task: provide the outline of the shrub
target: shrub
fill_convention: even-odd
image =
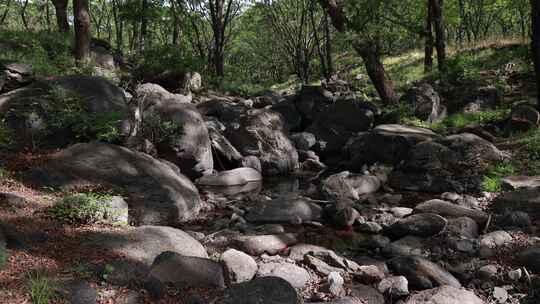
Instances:
[[[103,219],[107,211],[102,202],[103,201],[111,198],[108,196],[95,194],[95,193],[81,193],[67,196],[56,202],[50,211],[53,217],[60,221],[72,224],[90,224],[95,223]]]
[[[447,71],[444,77],[448,80],[454,82],[477,81],[480,77],[480,69],[476,65],[475,59],[470,55],[460,54],[447,61]]]
[[[509,163],[501,163],[503,164],[498,164],[490,167],[486,176],[484,176],[484,181],[483,185],[484,191],[491,192],[497,192],[501,191],[502,182],[501,181],[502,178],[507,176],[514,175],[516,171],[515,167]]]
[[[33,304],[48,304],[52,302],[56,297],[55,292],[53,285],[48,278],[38,272],[33,272],[29,274],[29,280],[30,296]]]
[[[529,160],[536,161],[540,161],[540,129],[533,129],[524,136],[520,141],[521,145],[522,143],[525,148],[526,153],[527,152]]]

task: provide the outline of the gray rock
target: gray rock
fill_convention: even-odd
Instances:
[[[256,275],[259,277],[278,277],[283,279],[290,283],[294,288],[301,289],[305,287],[307,283],[310,279],[310,275],[305,269],[295,265],[291,263],[276,263],[273,262],[269,263],[265,263],[260,265]]]
[[[359,284],[351,287],[351,296],[358,299],[364,302],[360,303],[379,304],[385,304],[384,296],[376,289],[370,286],[366,285]]]
[[[187,96],[179,94],[175,94],[171,93],[167,90],[158,84],[152,83],[145,83],[137,86],[135,90],[135,94],[139,100],[141,102],[145,105],[149,105],[158,104],[165,100],[173,100],[179,103],[190,103],[191,99]]]
[[[385,256],[392,257],[402,256],[409,255],[418,255],[422,256],[426,255],[428,250],[426,242],[421,238],[409,235],[402,238],[389,244],[383,248],[382,252]]]
[[[291,138],[295,145],[298,150],[308,150],[315,145],[317,141],[316,137],[312,134],[307,132],[301,132],[303,133],[299,133],[293,134],[292,133]]]
[[[404,207],[393,207],[395,208],[391,208],[390,211],[394,216],[398,218],[402,218],[407,216],[413,213],[413,209]]]
[[[129,260],[116,260],[108,263],[101,269],[102,273],[101,274],[105,281],[111,284],[121,286],[127,286],[137,284],[142,284],[147,275],[150,270],[150,264],[145,264],[138,261],[134,261],[127,259]]]
[[[301,303],[301,298],[293,287],[284,279],[276,277],[260,277],[244,283],[236,284],[225,290],[224,297],[222,304],[294,304]]]
[[[383,229],[383,227],[377,223],[375,222],[368,222],[358,225],[358,230],[362,232],[374,233],[378,233],[382,231]]]
[[[540,114],[534,106],[530,104],[519,104],[513,108],[509,118],[507,127],[510,132],[521,131],[526,131],[537,126],[540,122]]]
[[[337,227],[342,228],[352,227],[361,217],[359,212],[355,208],[348,206],[340,208],[340,205],[328,205],[323,211],[326,219],[333,225]]]
[[[209,119],[205,121],[208,130],[211,146],[213,150],[217,155],[221,161],[226,163],[237,164],[241,162],[243,157],[240,153],[229,141],[222,133],[226,130],[226,127],[220,122],[216,119]]]
[[[191,256],[205,258],[209,257],[201,244],[186,233],[181,230],[169,227],[151,226],[142,226],[135,228],[129,228],[119,232],[111,232],[88,235],[87,240],[82,246],[88,246],[102,248],[113,254],[121,256],[144,265],[151,265],[156,257],[161,253],[166,251],[170,251],[187,256]]]
[[[475,221],[470,218],[466,217],[459,217],[461,218],[450,219],[448,223],[447,230],[449,236],[459,239],[476,239],[478,236],[478,229],[479,231],[478,225]]]
[[[385,277],[385,273],[378,267],[375,265],[363,265],[358,267],[360,268],[354,273],[354,277],[360,282],[365,284],[369,284],[376,283],[380,281]]]
[[[250,256],[240,251],[233,249],[229,249],[222,254],[221,259],[224,266],[224,270],[229,282],[232,283],[240,283],[245,282],[250,280],[254,277],[257,272],[258,266],[254,259]]]
[[[290,197],[282,197],[274,200],[262,202],[250,209],[246,216],[246,221],[258,223],[291,223],[311,221],[316,221],[321,220],[322,208],[316,204],[311,200],[307,198],[299,197],[294,198]]]
[[[447,224],[447,220],[439,215],[431,213],[423,213],[419,214],[415,214],[405,218],[401,219],[388,228],[388,233],[398,237],[402,237],[407,235],[411,235],[423,237],[428,237],[439,234],[446,228]]]
[[[414,115],[424,121],[431,123],[437,122],[445,118],[446,114],[446,107],[441,104],[440,96],[429,83],[422,83],[409,89],[401,99],[401,101],[412,105],[414,109]]]
[[[437,288],[422,291],[410,297],[405,304],[429,304],[433,303],[450,304],[461,304],[465,303],[470,304],[487,304],[472,292],[461,288],[450,286],[442,286]]]
[[[104,219],[106,223],[114,224],[119,225],[129,225],[128,218],[128,212],[129,210],[127,202],[123,198],[118,196],[114,196],[114,197],[98,202],[104,205],[105,209],[104,215]]]
[[[496,231],[483,235],[480,239],[480,244],[479,242],[480,250],[480,256],[485,258],[490,257],[496,254],[496,252],[506,245],[510,243],[513,239],[511,235],[505,231]]]
[[[98,293],[95,288],[92,287],[89,283],[82,281],[74,281],[68,283],[66,287],[67,297],[72,304],[93,304],[97,303],[98,297]]]
[[[381,181],[376,176],[355,174],[345,171],[340,173],[332,175],[323,181],[322,189],[327,198],[339,202],[353,202],[360,199],[360,195],[373,193],[378,191],[381,186]]]
[[[365,164],[371,164],[377,162],[396,165],[407,158],[414,146],[418,143],[439,137],[436,133],[428,129],[421,128],[402,125],[395,125],[380,125],[376,127],[369,133],[361,133],[350,140],[345,149],[351,160],[351,165],[353,169],[359,169]]]
[[[441,193],[442,192],[477,192],[483,190],[483,177],[491,164],[502,162],[506,156],[491,143],[473,134],[463,133],[420,143],[412,149],[402,165],[395,169],[390,177],[390,185],[395,189]]]
[[[532,216],[540,216],[540,188],[534,188],[532,189],[525,189],[509,192],[503,193],[496,198],[491,205],[494,210],[499,213],[503,213],[506,211],[520,211],[525,212]]]
[[[476,274],[479,278],[485,280],[489,280],[495,278],[498,272],[498,267],[495,265],[485,265],[478,269],[478,270]]]
[[[236,241],[243,250],[251,255],[257,256],[265,252],[271,255],[274,255],[290,246],[295,244],[298,242],[296,234],[287,233],[289,234],[264,235],[242,236],[238,237]]]
[[[344,288],[344,280],[340,273],[336,272],[332,272],[328,274],[327,281],[325,289],[331,294],[336,297],[343,297],[346,293],[346,292]]]
[[[507,227],[529,229],[532,225],[532,223],[530,218],[528,214],[524,212],[519,211],[515,211],[513,212],[507,212],[503,214],[498,222],[502,227]]]
[[[455,287],[461,287],[460,282],[450,273],[438,265],[420,257],[416,256],[402,256],[390,260],[389,265],[392,270],[397,274],[405,276],[409,282],[409,286],[413,289],[422,290],[445,285],[449,285]]]
[[[161,126],[155,126],[151,123],[143,124],[143,133],[146,137],[151,138],[157,134],[159,140],[156,144],[158,155],[162,158],[172,162],[179,166],[183,173],[193,178],[196,178],[211,172],[213,168],[213,160],[210,139],[208,129],[202,116],[194,105],[190,103],[182,102],[172,99],[160,100],[144,111],[143,116],[145,121],[150,121],[157,120],[161,124],[168,123],[173,125],[173,131],[163,131]]]
[[[506,303],[509,297],[508,293],[504,288],[498,287],[494,287],[494,289],[492,295],[493,295],[493,299],[497,301],[497,303]]]
[[[290,258],[296,261],[300,261],[304,260],[304,257],[309,254],[328,253],[334,253],[333,251],[324,247],[314,245],[310,244],[299,244],[292,246],[290,249],[289,258]]]
[[[501,183],[502,189],[508,191],[522,189],[532,189],[540,187],[540,176],[509,176],[501,179]]]
[[[518,263],[534,273],[539,274],[540,274],[540,248],[528,248],[519,253],[516,259]]]
[[[515,269],[508,272],[508,278],[513,281],[517,281],[521,279],[523,274],[521,268],[517,268],[519,269]]]
[[[29,202],[23,197],[14,193],[2,192],[0,192],[0,205],[3,205],[7,207],[18,208],[22,208],[26,207]]]
[[[30,179],[39,185],[60,188],[66,190],[74,189],[85,186],[98,185],[110,185],[124,188],[129,195],[128,202],[133,212],[134,221],[140,224],[174,225],[191,219],[197,215],[202,205],[197,188],[172,164],[157,160],[145,154],[133,151],[123,147],[112,145],[96,143],[75,145],[54,155],[49,161],[42,166],[33,170]]]
[[[454,218],[463,217],[468,217],[474,219],[480,225],[484,224],[487,221],[488,217],[487,213],[479,210],[472,209],[441,200],[433,199],[422,203],[416,206],[414,210],[418,213],[432,213],[440,215],[446,217]]]
[[[196,181],[197,184],[203,186],[239,186],[244,185],[251,182],[255,182],[262,181],[262,176],[259,171],[252,168],[238,168],[230,170],[220,172],[213,174],[209,175],[205,175]]]
[[[310,255],[305,255],[304,260],[305,264],[312,268],[313,270],[322,275],[327,276],[331,274],[332,273],[344,273],[345,271],[344,269],[332,266],[329,265],[320,259]]]
[[[155,260],[148,275],[148,280],[155,280],[164,285],[171,284],[178,288],[185,288],[189,287],[202,288],[225,288],[223,272],[221,264],[206,258],[202,258],[182,255],[174,252],[167,251],[160,254]]]
[[[252,168],[262,173],[262,166],[260,160],[255,156],[246,156],[241,159],[241,163],[242,167],[245,167]]]
[[[408,280],[403,276],[391,276],[393,277],[388,277],[381,280],[378,285],[378,289],[381,293],[386,294],[393,298],[398,298],[409,294],[408,284]]]

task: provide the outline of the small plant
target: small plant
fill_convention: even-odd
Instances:
[[[49,279],[42,274],[38,272],[31,272],[29,275],[29,280],[30,296],[33,304],[48,304],[52,302],[56,297],[55,292],[53,285]]]
[[[6,265],[7,261],[7,254],[5,248],[0,248],[0,271]]]
[[[489,192],[497,192],[501,191],[502,184],[501,179],[506,176],[515,175],[516,171],[515,167],[509,163],[498,164],[493,166],[489,168],[488,173],[484,177],[484,181],[483,185],[484,191]]]
[[[84,263],[77,263],[73,268],[73,272],[75,272],[79,278],[83,279],[87,279],[91,278],[93,273],[88,264]]]
[[[10,147],[14,144],[14,136],[12,131],[9,127],[5,121],[5,119],[0,118],[0,148],[4,148],[6,149]]]
[[[101,202],[110,198],[111,197],[96,194],[94,193],[78,193],[80,194],[69,195],[58,201],[55,204],[50,211],[53,217],[60,221],[72,224],[91,224],[102,220],[107,212],[106,208]]]
[[[115,269],[113,265],[109,264],[106,264],[104,267],[103,271],[101,275],[102,280],[107,281],[105,280],[109,280],[108,279]]]
[[[477,81],[480,77],[480,71],[476,64],[474,57],[470,55],[460,54],[448,61],[446,74],[444,75],[449,81],[456,82]]]
[[[525,134],[525,135],[520,141],[521,145],[522,143],[528,155],[529,160],[536,161],[540,161],[540,129],[534,129]]]

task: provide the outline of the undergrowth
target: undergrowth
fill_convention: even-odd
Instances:
[[[106,208],[102,202],[111,198],[111,196],[93,193],[79,193],[71,195],[65,197],[56,202],[54,206],[50,210],[50,214],[59,221],[71,224],[90,224],[98,222],[104,218],[107,212]]]
[[[37,304],[48,304],[52,302],[56,297],[55,289],[51,280],[44,275],[44,274],[37,271],[33,271],[28,274],[29,278],[29,284],[30,296],[32,303]]]
[[[499,164],[496,164],[490,167],[487,174],[484,177],[483,187],[485,192],[498,192],[502,190],[502,178],[516,174],[517,170],[513,164],[507,163],[503,163]]]

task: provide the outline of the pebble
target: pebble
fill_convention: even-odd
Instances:
[[[497,302],[498,303],[505,303],[508,299],[508,293],[504,288],[498,287],[494,287],[493,293],[493,297]]]

